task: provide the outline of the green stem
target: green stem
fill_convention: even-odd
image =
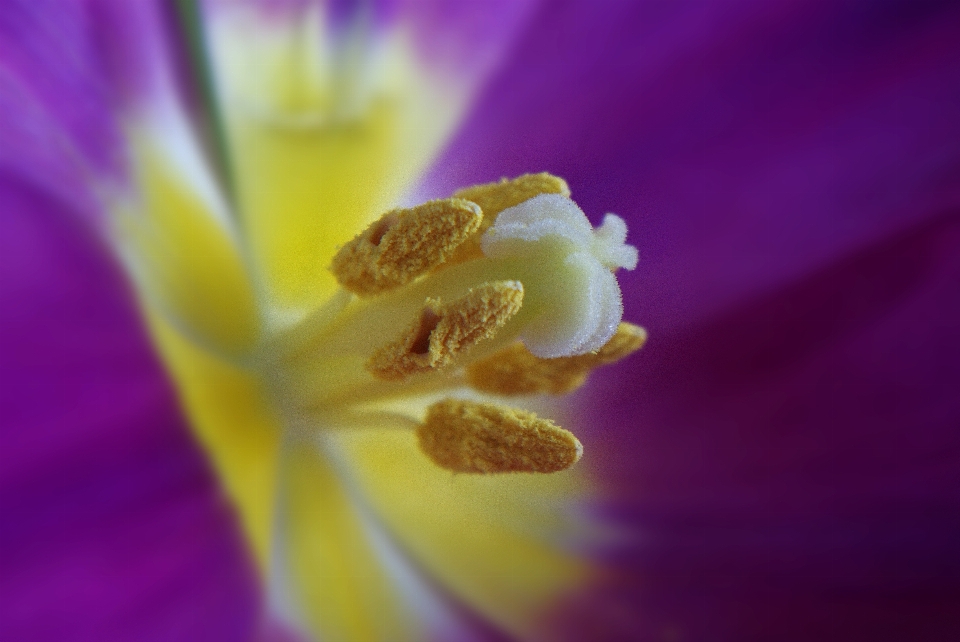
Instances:
[[[206,34],[204,29],[201,11],[196,0],[176,0],[176,13],[185,38],[193,81],[200,97],[201,114],[199,119],[214,169],[236,216],[236,197],[234,177],[223,118],[214,81]]]

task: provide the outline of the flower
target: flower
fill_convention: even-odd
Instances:
[[[81,139],[52,140],[55,167],[43,178],[72,179],[89,212],[84,233],[109,245],[126,270],[152,343],[168,372],[193,435],[206,451],[264,583],[263,610],[294,634],[321,639],[417,639],[454,634],[464,626],[450,605],[460,605],[513,635],[532,635],[547,604],[590,578],[592,566],[572,550],[589,536],[570,516],[570,505],[592,491],[583,473],[495,478],[494,473],[558,473],[578,462],[583,448],[572,433],[531,412],[503,404],[504,398],[532,392],[567,392],[581,385],[591,369],[632,353],[643,342],[643,330],[621,322],[623,299],[612,271],[638,262],[623,220],[610,213],[596,230],[572,200],[565,181],[543,173],[461,189],[448,198],[390,211],[371,222],[421,170],[462,113],[472,86],[488,67],[489,48],[474,32],[467,52],[459,41],[433,43],[444,56],[437,69],[423,64],[425,42],[408,13],[396,21],[367,7],[341,8],[312,3],[281,5],[210,2],[180,16],[165,16],[157,5],[91,4],[92,16],[142,31],[107,57],[114,66],[106,102],[113,111],[87,160]],[[171,62],[180,23],[192,28],[194,65],[210,74],[195,96]],[[240,562],[244,554],[197,458],[192,473]],[[230,579],[248,580],[254,569],[238,562]],[[27,121],[28,86],[15,115]],[[26,621],[15,636],[31,635],[39,624]],[[239,630],[259,620],[254,614],[234,624]],[[213,144],[202,144],[202,116]],[[191,99],[202,100],[208,109],[192,112]],[[456,27],[456,11],[443,24]]]
[[[628,216],[645,260],[641,275],[624,278],[625,308],[649,324],[655,340],[627,374],[594,382],[589,409],[599,428],[577,432],[606,469],[611,517],[623,526],[624,546],[606,590],[568,601],[561,633],[640,639],[862,639],[947,638],[956,633],[955,470],[956,295],[957,71],[955,8],[940,4],[743,3],[724,6],[640,3],[591,11],[572,5],[516,15],[529,24],[464,128],[424,183],[431,196],[542,166],[567,177],[586,212],[615,210]],[[218,500],[209,470],[189,440],[117,273],[77,214],[92,206],[59,136],[82,149],[103,173],[118,170],[105,138],[103,77],[87,55],[52,56],[78,67],[26,65],[38,55],[17,17],[4,21],[3,134],[31,144],[4,145],[4,275],[5,399],[17,411],[4,465],[5,540],[5,612],[34,636],[88,630],[122,637],[241,638],[256,625],[256,593],[228,510]],[[81,46],[64,32],[81,21],[55,25],[39,12],[38,23],[58,34],[39,51]],[[146,564],[128,577],[116,569],[134,562]]]

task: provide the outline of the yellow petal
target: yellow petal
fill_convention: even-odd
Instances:
[[[175,383],[195,434],[209,455],[224,487],[237,509],[245,532],[262,570],[268,569],[276,488],[277,458],[281,429],[258,378],[246,370],[233,366],[201,349],[184,338],[161,317],[154,313],[148,317],[155,342],[158,346]]]
[[[206,191],[199,182],[206,178],[198,173],[188,174],[177,155],[191,155],[192,149],[170,150],[158,141],[158,136],[175,134],[153,132],[148,124],[131,127],[130,151],[137,178],[138,192],[113,199],[114,226],[119,248],[144,294],[158,310],[184,333],[224,354],[237,355],[249,349],[256,340],[259,330],[256,302],[247,271],[223,204],[216,203],[216,192],[211,180]]]
[[[369,222],[393,206],[431,160],[463,111],[466,94],[453,86],[439,87],[438,80],[419,70],[403,34],[377,35],[378,45],[347,47],[334,55],[319,14],[266,20],[239,7],[236,11],[226,9],[216,12],[211,39],[213,64],[225,120],[229,148],[245,231],[269,301],[287,308],[310,309],[331,294],[336,284],[328,269],[335,250]]]
[[[584,500],[590,485],[576,469],[548,475],[513,474],[503,475],[455,475],[437,466],[420,452],[410,432],[397,429],[371,429],[340,433],[336,439],[350,462],[354,478],[387,528],[424,569],[461,600],[513,635],[524,637],[532,635],[539,620],[557,597],[581,585],[594,573],[590,565],[566,548],[578,528],[566,512],[572,501]]]
[[[284,450],[280,471],[282,482],[278,499],[279,513],[273,573],[280,591],[278,596],[289,617],[321,640],[382,641],[423,640],[424,636],[418,627],[410,604],[406,603],[396,578],[391,577],[384,559],[385,551],[379,550],[374,538],[378,527],[374,516],[364,514],[362,500],[354,496],[328,458],[320,453],[313,442],[299,441]]]

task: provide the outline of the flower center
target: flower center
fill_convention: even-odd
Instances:
[[[545,173],[461,190],[452,198],[388,212],[339,250],[330,266],[341,288],[323,307],[291,326],[275,329],[261,347],[257,361],[278,406],[295,429],[312,430],[401,425],[415,430],[421,450],[436,464],[461,473],[550,472],[566,469],[579,459],[583,448],[571,433],[534,414],[475,399],[480,392],[507,395],[568,392],[581,385],[592,368],[617,360],[639,348],[645,337],[642,329],[621,322],[622,304],[613,269],[636,267],[637,250],[625,244],[626,228],[621,219],[610,214],[596,231],[571,199],[565,182]],[[424,419],[410,417],[407,404],[412,396],[432,402]],[[472,389],[470,400],[448,398],[455,389]]]

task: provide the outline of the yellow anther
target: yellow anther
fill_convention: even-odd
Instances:
[[[428,299],[419,319],[397,339],[375,352],[367,364],[367,369],[378,378],[389,380],[400,380],[409,376],[442,368],[453,363],[456,357],[475,344],[494,335],[520,309],[523,297],[523,286],[517,281],[503,281],[483,284],[450,304],[444,305],[437,299]]]
[[[404,285],[447,260],[457,248],[479,228],[483,218],[479,207],[474,203],[458,198],[431,201],[410,209],[398,209],[390,211],[339,250],[334,257],[331,268],[339,283],[348,290],[361,295],[373,295]]]
[[[562,179],[545,172],[536,174],[526,174],[514,179],[501,179],[501,181],[464,188],[454,193],[455,197],[471,201],[479,205],[484,213],[484,226],[488,227],[497,214],[503,210],[516,205],[540,194],[554,193],[569,197],[571,193],[566,182]]]
[[[567,469],[579,460],[583,451],[582,446],[573,434],[550,421],[539,417],[533,413],[489,404],[448,399],[430,406],[424,423],[416,429],[421,450],[439,466],[457,472],[476,473],[532,472],[549,473]]]
[[[560,394],[568,393],[580,387],[594,368],[615,362],[638,350],[646,342],[647,332],[641,327],[626,323],[620,323],[613,337],[595,353],[551,359],[545,359],[534,356],[520,343],[513,344],[469,366],[467,370],[467,378],[470,385],[480,391],[505,395],[514,395],[539,393]]]
[[[569,197],[570,193],[569,187],[563,179],[544,172],[536,174],[527,174],[514,179],[503,179],[497,182],[468,187],[454,193],[455,197],[477,203],[483,212],[483,219],[479,228],[470,239],[459,247],[449,261],[450,264],[457,263],[481,257],[480,237],[494,222],[498,214],[505,209],[515,206],[540,194],[554,193]]]

